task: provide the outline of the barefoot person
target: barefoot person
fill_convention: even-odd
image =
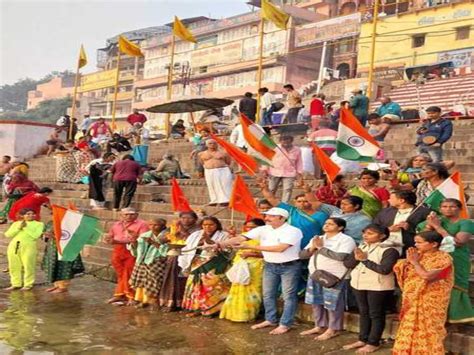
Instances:
[[[148,227],[145,221],[138,218],[138,214],[133,208],[124,208],[121,212],[121,220],[115,223],[105,237],[106,242],[113,245],[112,259],[111,263],[116,273],[117,279],[117,285],[115,290],[114,296],[106,302],[110,304],[124,305],[127,299],[131,305],[134,303],[134,292],[129,285],[129,281],[135,264],[135,258],[127,248],[127,244],[134,243],[141,234],[148,231]]]
[[[232,184],[232,174],[229,166],[231,162],[230,157],[225,153],[218,150],[218,145],[216,141],[212,139],[206,141],[207,150],[203,152],[199,153],[199,158],[203,165],[204,166],[205,178],[210,198],[210,202],[209,205],[214,206],[216,205],[227,206],[230,199]]]
[[[353,238],[343,233],[346,226],[346,221],[340,218],[331,217],[325,221],[323,228],[324,234],[320,236],[315,236],[308,245],[300,254],[302,259],[310,258],[308,266],[311,277],[308,280],[305,298],[305,303],[311,304],[313,308],[315,327],[308,331],[302,333],[302,335],[308,335],[322,333],[315,338],[315,340],[322,341],[330,339],[338,335],[343,328],[344,311],[348,269],[344,266],[343,261],[354,249],[356,245]],[[331,286],[324,287],[324,281],[330,277],[334,278],[337,282]],[[318,271],[320,277],[317,276],[316,271]]]
[[[164,271],[166,264],[166,256],[168,249],[167,245],[163,242],[166,230],[166,220],[159,218],[153,218],[148,223],[149,231],[141,234],[135,242],[127,245],[127,247],[136,258],[135,265],[130,280],[130,284],[135,291],[135,301],[138,302],[140,307],[150,306],[154,309],[159,309],[158,298],[162,285]]]
[[[397,249],[391,246],[395,243],[388,240],[390,233],[389,228],[370,223],[363,231],[363,243],[344,261],[344,265],[352,270],[350,283],[357,302],[359,313],[359,340],[344,346],[344,350],[357,349],[356,353],[362,354],[376,352],[379,348],[381,339],[385,326],[386,307],[389,303],[395,288],[395,279],[393,268],[399,257]]]
[[[266,225],[251,230],[244,236],[240,236],[230,239],[227,243],[236,247],[249,250],[261,251],[264,259],[263,290],[263,300],[265,311],[265,321],[251,327],[257,329],[278,326],[269,333],[271,334],[282,334],[288,332],[293,323],[298,303],[297,290],[301,272],[301,261],[299,260],[300,244],[303,237],[302,233],[298,228],[288,225],[287,220],[290,214],[286,210],[276,207],[264,212]],[[284,302],[282,316],[278,322],[277,302],[280,285],[281,285],[281,292]],[[244,243],[247,239],[260,241],[260,245],[248,245]]]

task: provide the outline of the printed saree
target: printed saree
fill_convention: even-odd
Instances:
[[[398,283],[402,291],[402,302],[400,314],[400,322],[392,353],[396,355],[407,354],[419,355],[423,354],[440,355],[445,354],[443,342],[446,335],[445,325],[450,296],[453,283],[452,259],[448,254],[441,251],[423,254],[421,258],[420,263],[425,270],[442,270],[437,279],[429,282],[417,274],[414,267],[405,259],[398,261],[394,268]]]

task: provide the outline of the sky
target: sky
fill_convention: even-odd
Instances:
[[[181,18],[200,16],[206,16],[219,19],[251,11],[245,0],[81,0],[0,0],[0,85],[11,84],[22,78],[38,79],[53,71],[74,70],[80,45],[84,45],[90,62],[83,72],[95,72],[96,50],[105,46],[106,39],[123,32],[146,27],[163,25],[172,21],[175,15]]]

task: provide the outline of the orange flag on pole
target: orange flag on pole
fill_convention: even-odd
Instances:
[[[192,210],[186,197],[180,187],[176,179],[172,177],[171,184],[171,197],[172,207],[174,212],[187,212],[192,211]]]
[[[329,181],[332,183],[337,175],[338,175],[340,171],[340,167],[329,158],[321,148],[318,147],[315,143],[311,142],[311,146],[314,153],[321,167],[327,176]]]
[[[262,218],[262,216],[259,212],[255,203],[255,201],[244,180],[240,175],[237,175],[233,185],[232,194],[229,203],[229,207],[234,210],[255,218]]]
[[[230,143],[212,134],[211,136],[242,168],[244,170],[250,175],[253,176],[257,173],[258,169],[258,165],[256,161],[249,155]]]

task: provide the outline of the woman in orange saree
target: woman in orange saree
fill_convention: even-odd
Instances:
[[[453,285],[453,275],[452,258],[446,253],[439,250],[443,238],[438,233],[429,231],[418,234],[415,238],[415,248],[409,248],[407,252],[407,258],[398,261],[394,268],[397,279],[402,292],[402,304],[400,314],[400,322],[392,354],[399,355],[421,355],[425,354],[436,355],[441,355],[445,354],[443,342],[446,335],[445,325],[450,296]]]

